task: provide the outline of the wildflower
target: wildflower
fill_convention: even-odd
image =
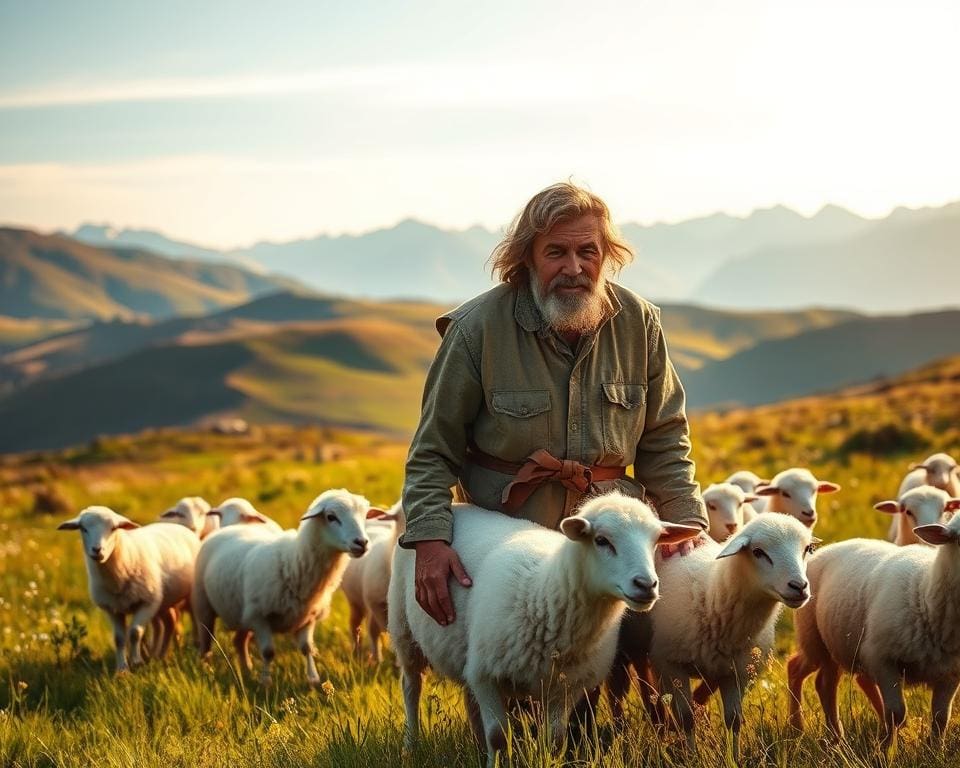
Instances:
[[[332,697],[335,693],[335,689],[332,683],[328,679],[321,684],[321,689],[328,697]]]
[[[27,682],[22,680],[21,680],[17,682],[17,686],[18,690],[23,691],[24,691],[29,687]]]
[[[667,706],[671,705],[673,698],[673,694],[667,693],[660,696],[660,701],[663,705]]]

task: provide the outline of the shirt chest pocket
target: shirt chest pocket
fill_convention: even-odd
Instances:
[[[538,448],[547,448],[550,437],[550,423],[551,399],[549,390],[527,390],[523,391],[495,391],[492,395],[491,405],[502,447],[499,457],[508,460],[522,460]]]
[[[646,412],[646,385],[616,382],[602,384],[602,406],[603,414],[602,421],[604,448],[606,454],[618,457],[626,464],[632,463],[635,457],[635,449],[643,430]]]

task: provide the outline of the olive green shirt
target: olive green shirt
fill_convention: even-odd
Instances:
[[[408,523],[401,546],[425,540],[452,540],[452,487],[457,485],[460,497],[485,508],[503,511],[500,495],[513,476],[477,466],[464,457],[471,438],[480,450],[505,461],[522,462],[537,448],[544,448],[558,458],[611,467],[634,466],[634,476],[597,483],[601,491],[615,489],[652,502],[662,520],[707,527],[707,518],[694,473],[683,389],[668,355],[659,316],[659,309],[624,287],[608,282],[609,312],[600,327],[572,347],[546,325],[526,285],[501,284],[438,319],[442,342],[426,379],[420,423],[409,450],[402,500]],[[582,495],[551,480],[538,488],[515,514],[554,529],[574,511]]]

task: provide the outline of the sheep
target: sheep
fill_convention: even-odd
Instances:
[[[160,521],[179,524],[187,528],[197,534],[200,539],[205,538],[215,527],[212,521],[208,520],[208,514],[212,507],[201,497],[184,497],[173,506],[162,513],[159,517]]]
[[[760,661],[767,656],[773,645],[775,624],[783,604],[795,609],[805,604],[811,595],[805,571],[806,557],[819,542],[808,528],[790,516],[762,514],[722,545],[710,540],[687,555],[668,558],[657,564],[663,595],[650,614],[648,632],[636,632],[639,616],[628,616],[621,629],[621,649],[642,674],[651,671],[661,693],[671,693],[674,717],[684,730],[689,747],[694,745],[694,721],[690,682],[691,674],[704,678],[706,697],[713,688],[720,690],[726,727],[731,730],[734,755],[738,756],[743,693]]]
[[[723,542],[743,526],[745,519],[745,514],[751,502],[759,498],[752,494],[747,494],[737,485],[730,483],[711,484],[701,495],[706,505],[710,525],[708,533],[715,542]]]
[[[90,594],[95,604],[107,613],[113,625],[116,654],[117,674],[128,671],[125,644],[129,641],[131,666],[142,664],[141,645],[146,626],[155,615],[169,615],[168,609],[189,597],[193,581],[195,560],[200,546],[199,537],[182,525],[160,522],[143,527],[103,506],[92,506],[84,509],[78,516],[59,525],[59,530],[80,530]],[[167,653],[172,628],[167,625],[159,651],[160,658]],[[127,613],[133,616],[128,633],[125,627]]]
[[[234,643],[242,668],[251,669],[248,647],[251,633],[255,636],[263,662],[261,682],[265,687],[272,684],[271,666],[275,656],[273,633],[294,633],[301,652],[305,657],[308,684],[315,687],[320,681],[314,659],[313,634],[315,623],[328,610],[331,597],[338,586],[349,557],[360,557],[367,551],[368,540],[364,530],[366,517],[384,514],[381,510],[372,508],[366,498],[341,489],[326,491],[317,496],[302,517],[299,529],[276,533],[268,525],[236,525],[223,528],[203,542],[198,556],[192,602],[193,614],[201,630],[200,654],[203,659],[210,655],[215,620],[218,616],[234,633]]]
[[[393,551],[399,537],[405,529],[405,518],[398,502],[381,518],[371,520],[367,527],[370,544],[368,553],[363,557],[350,561],[344,573],[341,586],[350,607],[349,623],[354,645],[354,653],[359,657],[362,653],[360,639],[361,624],[366,618],[371,649],[374,661],[379,664],[383,659],[379,639],[381,633],[386,630],[387,594],[391,572]]]
[[[746,470],[741,470],[730,475],[724,482],[733,484],[739,486],[746,494],[754,494],[755,490],[761,485],[770,485],[770,480],[762,479],[752,471]],[[757,497],[751,504],[750,508],[744,510],[744,523],[749,522],[758,514],[763,512],[767,500]]]
[[[211,516],[218,521],[216,527],[223,528],[239,524],[262,524],[271,532],[281,534],[284,529],[273,520],[257,510],[248,500],[238,497],[232,497],[222,502],[208,513],[208,520]]]
[[[899,501],[887,500],[875,504],[874,508],[882,512],[893,515],[897,532],[894,543],[898,546],[920,543],[924,543],[914,532],[914,527],[940,522],[946,513],[960,508],[960,499],[952,498],[943,490],[925,485],[908,490],[901,495]]]
[[[699,528],[661,522],[644,502],[614,492],[588,500],[575,515],[561,520],[560,533],[520,519],[467,504],[453,504],[453,544],[473,584],[467,589],[454,580],[450,590],[457,617],[452,624],[440,626],[420,607],[415,597],[415,552],[396,547],[388,596],[388,627],[401,670],[406,719],[405,742],[411,748],[419,734],[419,702],[423,673],[428,664],[437,672],[464,685],[468,714],[475,738],[487,747],[487,766],[494,766],[497,751],[506,747],[505,697],[533,697],[544,701],[555,739],[562,739],[571,708],[585,689],[594,689],[608,672],[614,657],[618,624],[624,609],[649,610],[659,597],[653,554],[657,544],[678,542],[700,534]]]
[[[856,538],[824,547],[810,562],[808,570],[814,597],[796,616],[797,651],[787,662],[791,724],[798,729],[804,728],[801,695],[804,678],[817,671],[816,688],[830,730],[836,739],[844,737],[837,704],[837,688],[841,670],[853,673],[884,726],[883,746],[891,746],[906,715],[902,684],[927,684],[932,690],[932,725],[929,739],[935,746],[942,743],[960,676],[960,545],[960,515],[955,514],[947,524],[935,523],[914,528],[918,537],[937,547],[897,547],[886,541]]]
[[[945,490],[951,497],[960,497],[960,475],[957,463],[948,453],[937,453],[929,456],[920,464],[912,465],[901,483],[896,498],[902,497],[904,493],[919,486],[926,485]],[[887,537],[888,541],[896,541],[898,534],[898,522],[895,518],[891,523]]]
[[[756,489],[756,495],[768,497],[764,512],[776,512],[791,515],[805,525],[812,528],[817,521],[816,502],[818,493],[832,493],[840,490],[840,486],[834,483],[818,480],[808,469],[795,467],[783,471],[774,476],[771,482]]]

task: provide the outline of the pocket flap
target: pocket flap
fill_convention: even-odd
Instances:
[[[492,396],[492,406],[495,411],[518,418],[529,418],[547,411],[551,410],[550,393],[546,390],[538,390],[534,391],[508,391],[494,392]]]
[[[638,384],[631,384],[619,383],[603,383],[602,387],[605,395],[608,401],[628,409],[632,409],[643,404],[645,400],[645,386]]]

